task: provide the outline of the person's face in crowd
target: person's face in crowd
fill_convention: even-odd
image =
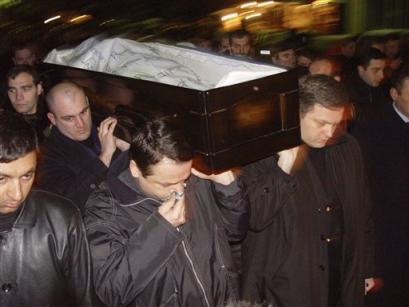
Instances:
[[[301,55],[300,54],[297,58],[297,65],[300,66],[305,67],[309,67],[312,61],[311,59],[305,56]]]
[[[351,41],[346,44],[342,46],[341,47],[341,52],[345,57],[350,58],[354,56],[355,55],[356,47],[356,43],[353,41]]]
[[[207,50],[211,50],[212,48],[212,42],[210,40],[206,40],[204,39],[200,41],[197,45],[198,48]]]
[[[388,58],[393,59],[398,55],[400,47],[400,41],[398,40],[389,40],[385,42],[385,53]]]
[[[291,68],[295,67],[296,63],[296,58],[295,53],[293,49],[288,49],[277,53],[273,58],[273,63],[276,64],[281,65],[286,67]]]
[[[169,197],[173,191],[179,192],[183,192],[185,187],[185,182],[189,177],[191,173],[192,161],[180,162],[175,161],[166,157],[165,156],[162,160],[155,164],[150,166],[151,173],[145,177],[142,174],[134,161],[130,161],[130,170],[134,178],[135,177],[140,188],[145,194],[164,201],[169,198]]]
[[[328,109],[319,104],[315,104],[311,110],[300,116],[300,121],[301,137],[304,143],[313,148],[322,148],[331,143],[335,140],[342,123],[344,119],[344,113],[345,109],[344,107]]]
[[[367,68],[366,69],[362,66],[358,66],[358,71],[359,75],[364,82],[373,87],[378,87],[384,78],[385,60],[381,59],[371,59]]]
[[[33,53],[30,49],[26,48],[24,49],[19,49],[15,51],[13,61],[15,65],[19,65],[23,64],[33,66],[36,64],[37,60],[35,53]]]
[[[87,97],[85,95],[82,91],[77,90],[72,92],[69,96],[65,95],[60,95],[56,98],[57,102],[54,102],[51,112],[48,113],[48,117],[51,123],[58,128],[60,132],[69,138],[75,141],[84,141],[91,135],[92,122],[90,109]]]
[[[404,114],[409,117],[409,79],[405,79],[405,80],[401,89],[400,92],[396,89],[391,87],[390,94],[395,103],[397,108]]]
[[[250,39],[248,36],[244,36],[240,38],[238,37],[232,37],[231,42],[231,51],[232,55],[237,55],[248,56],[250,52]]]
[[[224,37],[222,38],[221,38],[219,46],[219,53],[228,54],[230,54],[230,44],[229,39],[228,37]]]
[[[37,112],[38,100],[43,91],[42,85],[40,83],[36,85],[34,84],[33,77],[29,74],[25,72],[22,72],[13,79],[12,78],[8,79],[8,96],[11,103],[13,107],[18,113],[25,114],[34,114]]]
[[[18,209],[24,201],[29,193],[34,180],[36,165],[36,152],[33,151],[16,160],[8,163],[0,163],[0,214],[12,213]]]
[[[315,75],[320,74],[330,76],[332,76],[332,65],[330,61],[326,60],[317,60],[312,62],[309,68],[309,71],[311,75]]]

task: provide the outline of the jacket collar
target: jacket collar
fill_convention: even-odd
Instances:
[[[23,202],[21,210],[13,226],[13,228],[31,228],[35,226],[36,222],[36,218],[35,209],[32,207],[36,205],[35,204],[31,202],[31,198],[30,196],[32,192],[31,191],[24,202]]]
[[[126,151],[121,153],[115,161],[111,165],[108,171],[107,180],[108,188],[110,192],[121,204],[126,205],[131,204],[143,199],[151,199],[153,198],[144,194],[140,189],[135,178],[132,175],[129,168],[129,153],[130,152]]]
[[[53,125],[51,131],[49,138],[46,138],[51,142],[56,144],[60,144],[60,146],[69,150],[70,148],[74,153],[74,150],[77,154],[82,153],[87,153],[87,155],[96,156],[96,153],[85,145],[78,141],[73,140],[61,133],[57,127]],[[97,128],[93,125],[91,129],[91,136],[94,140],[95,146],[99,148],[100,144],[97,134]]]

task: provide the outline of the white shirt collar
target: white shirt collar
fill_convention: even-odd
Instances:
[[[396,112],[402,119],[405,123],[409,123],[409,117],[404,114],[396,107],[396,103],[394,101],[393,103],[393,107]]]

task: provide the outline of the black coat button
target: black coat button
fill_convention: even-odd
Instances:
[[[13,288],[12,285],[13,284],[8,283],[4,283],[1,287],[3,291],[3,292],[7,293],[11,292]]]
[[[325,269],[324,265],[320,264],[322,265],[319,265],[319,269],[322,271],[325,271]]]
[[[269,188],[268,187],[264,187],[263,189],[264,193],[269,193]]]

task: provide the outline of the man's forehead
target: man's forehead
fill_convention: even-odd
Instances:
[[[384,68],[386,64],[386,61],[383,59],[371,59],[369,63],[368,68]]]
[[[182,177],[186,177],[189,176],[192,164],[192,161],[180,162],[164,157],[161,161],[151,166],[151,173],[150,177],[157,179],[159,181],[166,181],[171,182]]]
[[[37,156],[36,151],[32,151],[13,161],[6,163],[2,162],[1,164],[0,162],[0,175],[5,176],[17,176],[22,175],[28,172],[35,170],[36,164],[36,160]]]
[[[28,48],[25,48],[21,49],[17,49],[15,52],[15,56],[18,57],[30,56],[34,53]]]
[[[244,37],[233,37],[232,39],[232,43],[239,44],[247,44],[249,42],[249,38],[246,36],[242,36]]]
[[[22,72],[18,74],[13,78],[10,77],[8,80],[8,82],[9,84],[15,82],[13,83],[18,83],[27,82],[35,84],[34,83],[33,76],[30,74],[26,72]]]

